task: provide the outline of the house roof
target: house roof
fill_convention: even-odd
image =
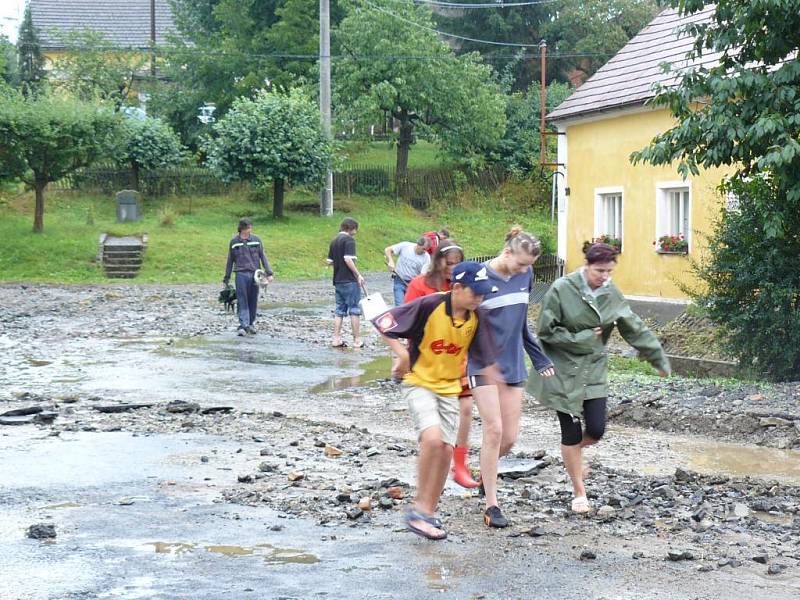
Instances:
[[[61,39],[64,33],[79,32],[90,29],[100,33],[115,47],[145,49],[150,47],[150,0],[29,0],[32,19],[40,38],[43,50],[58,50],[67,47]],[[168,43],[168,37],[176,32],[171,8],[167,0],[155,0],[156,44]]]
[[[675,73],[664,73],[660,65],[665,62],[672,64],[674,69],[684,69],[691,64],[686,59],[686,54],[692,49],[694,38],[679,32],[680,28],[690,23],[708,21],[715,10],[714,4],[706,6],[701,12],[686,16],[679,15],[675,9],[667,9],[654,18],[650,23],[627,43],[611,60],[602,67],[569,97],[547,116],[550,121],[559,121],[617,109],[641,105],[654,96],[653,84],[668,84],[676,80]],[[690,65],[718,63],[720,53],[709,53]]]

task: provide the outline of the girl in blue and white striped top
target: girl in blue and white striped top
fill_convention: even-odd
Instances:
[[[542,350],[535,336],[530,332],[527,322],[528,303],[533,281],[532,266],[541,254],[541,245],[538,239],[514,225],[506,237],[505,246],[498,256],[485,263],[487,274],[493,286],[492,293],[486,295],[480,307],[486,310],[495,343],[498,349],[497,364],[502,374],[502,382],[491,381],[477,374],[477,365],[469,361],[467,371],[470,386],[481,417],[483,434],[480,459],[481,473],[487,508],[484,515],[485,524],[490,527],[506,527],[508,523],[497,505],[497,466],[499,458],[507,453],[516,441],[518,435],[523,395],[527,376],[525,353],[530,357],[535,369],[545,378],[554,375],[553,364]]]

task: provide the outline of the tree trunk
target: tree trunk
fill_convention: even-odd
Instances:
[[[284,180],[280,179],[274,179],[274,185],[273,217],[278,218],[282,218],[284,215]]]
[[[44,199],[44,191],[47,185],[47,182],[41,182],[37,181],[35,184],[35,212],[33,230],[35,233],[39,233],[43,232]]]
[[[140,191],[139,165],[135,162],[131,162],[131,167],[133,182],[133,190]]]
[[[408,158],[410,146],[413,136],[414,126],[407,113],[403,111],[400,116],[400,124],[397,151],[395,188],[397,195],[405,198],[409,195],[410,191],[408,184]]]

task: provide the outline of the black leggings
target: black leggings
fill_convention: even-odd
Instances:
[[[595,398],[584,401],[583,406],[583,412],[585,423],[585,434],[595,440],[601,439],[604,434],[606,425],[606,398]],[[580,419],[567,413],[557,411],[562,437],[562,444],[568,446],[575,446],[581,442],[583,435]]]

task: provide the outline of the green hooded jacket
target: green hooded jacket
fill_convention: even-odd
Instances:
[[[632,310],[621,292],[610,282],[592,293],[580,270],[557,279],[545,295],[538,323],[538,335],[543,349],[554,363],[555,375],[546,379],[534,372],[528,380],[527,389],[541,404],[572,415],[582,415],[584,400],[607,397],[608,360],[606,346],[615,325],[625,341],[638,350],[641,356],[658,369],[670,373],[670,365],[658,339]],[[602,327],[602,336],[595,335],[594,327]]]

